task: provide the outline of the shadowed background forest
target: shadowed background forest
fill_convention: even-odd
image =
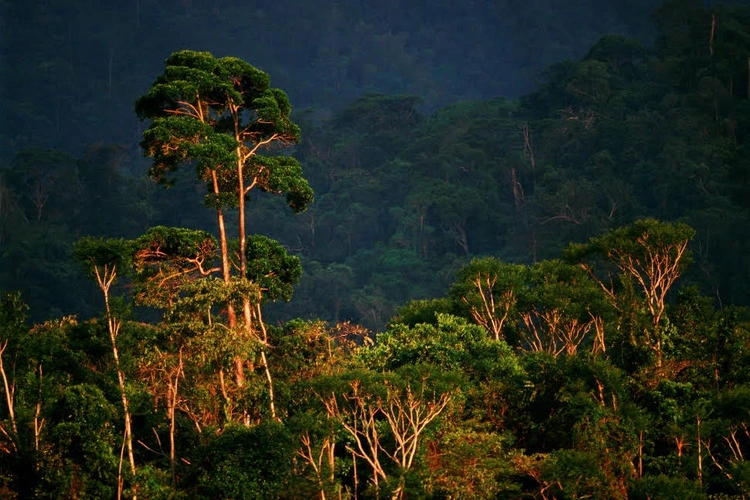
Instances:
[[[273,201],[256,200],[250,230],[275,237],[304,260],[304,276],[291,304],[273,310],[272,318],[307,317],[355,321],[377,329],[408,299],[443,295],[458,268],[474,255],[494,255],[510,261],[527,263],[557,255],[563,246],[645,216],[688,222],[700,233],[690,280],[723,303],[749,303],[747,247],[747,104],[747,11],[720,7],[718,28],[710,44],[712,16],[697,2],[628,2],[388,2],[369,5],[365,2],[274,2],[259,9],[228,1],[122,2],[105,7],[95,2],[7,2],[3,3],[2,80],[0,139],[0,281],[5,289],[21,289],[36,319],[71,313],[92,314],[100,308],[70,258],[71,242],[82,235],[133,236],[156,224],[211,228],[211,213],[202,207],[190,174],[166,192],[145,178],[146,164],[137,145],[144,127],[133,112],[133,101],[148,87],[169,53],[185,47],[243,58],[271,75],[273,85],[287,91],[304,135],[295,152],[318,200],[306,213],[293,219]]]

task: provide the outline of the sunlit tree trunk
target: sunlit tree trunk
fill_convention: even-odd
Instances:
[[[123,408],[125,425],[124,433],[124,439],[132,476],[135,477],[136,473],[136,468],[133,449],[131,414],[129,410],[129,402],[126,391],[126,384],[125,375],[121,367],[119,353],[117,345],[117,339],[121,325],[121,321],[112,313],[109,294],[110,288],[117,276],[117,270],[116,265],[104,265],[100,271],[99,266],[95,266],[94,270],[97,282],[104,296],[108,329],[110,337],[113,356],[118,377],[118,381]],[[137,498],[134,494],[133,498]]]
[[[260,329],[261,359],[268,385],[271,417],[274,419],[278,420],[275,403],[274,386],[271,372],[266,353],[268,346],[268,339],[267,330],[262,318],[262,312],[259,298],[255,308],[256,317],[258,328]]]
[[[412,469],[425,429],[443,412],[453,398],[453,393],[447,392],[429,397],[424,386],[417,393],[410,385],[402,390],[388,386],[385,400],[361,392],[359,380],[351,383],[352,394],[345,396],[346,408],[340,406],[335,395],[321,399],[326,408],[328,415],[338,419],[344,429],[354,441],[347,448],[353,455],[366,461],[373,470],[373,485],[377,491],[380,486],[380,482],[389,479],[380,458],[385,455],[399,467],[401,474],[398,485],[391,496],[395,499],[405,498],[405,474]],[[394,442],[388,446],[381,433],[383,419],[387,424]]]
[[[6,399],[6,403],[10,420],[11,422],[12,436],[9,436],[7,432],[1,426],[0,429],[9,439],[12,447],[14,451],[17,451],[16,441],[18,434],[17,425],[15,415],[14,395],[15,391],[15,384],[10,382],[3,360],[3,355],[9,343],[7,338],[0,348],[0,375],[2,375],[3,383]]]

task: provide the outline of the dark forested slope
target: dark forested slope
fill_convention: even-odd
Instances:
[[[538,88],[516,100],[502,99],[462,102],[447,106],[426,117],[419,113],[417,101],[409,97],[373,95],[359,99],[330,120],[307,125],[308,135],[300,152],[319,200],[295,227],[275,233],[292,235],[302,254],[319,263],[308,267],[297,301],[307,296],[307,286],[349,290],[337,307],[374,326],[387,319],[393,305],[410,298],[442,293],[457,265],[474,255],[492,254],[514,262],[530,262],[554,256],[571,241],[581,241],[644,216],[687,222],[699,232],[694,245],[696,263],[688,278],[721,303],[748,304],[750,267],[746,255],[748,227],[747,159],[750,118],[747,57],[750,53],[748,7],[717,7],[712,11],[696,3],[668,2],[656,14],[659,37],[654,51],[619,34],[601,38],[580,61],[563,61],[547,67]]]
[[[21,148],[43,146],[80,154],[88,144],[101,141],[136,145],[141,128],[132,111],[132,101],[149,86],[167,54],[185,48],[241,57],[273,75],[275,85],[287,90],[296,107],[336,108],[366,92],[407,93],[424,97],[429,110],[457,100],[519,95],[532,89],[539,69],[562,59],[580,57],[595,40],[607,33],[620,33],[651,41],[653,29],[647,16],[660,3],[655,0],[595,2],[501,1],[441,2],[277,1],[258,6],[235,0],[204,0],[108,2],[51,0],[43,2],[9,1],[0,5],[0,60],[3,66],[0,99],[0,148],[5,159]]]

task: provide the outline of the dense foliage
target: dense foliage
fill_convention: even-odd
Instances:
[[[586,56],[548,65],[539,86],[517,99],[464,100],[443,106],[445,95],[368,92],[332,113],[293,112],[285,92],[270,86],[269,75],[238,58],[182,49],[167,58],[162,72],[136,101],[142,150],[151,159],[150,178],[173,187],[164,190],[141,175],[145,168],[128,147],[95,145],[82,152],[20,147],[0,171],[0,472],[0,496],[11,498],[746,498],[750,493],[750,263],[749,259],[750,7],[667,0],[654,14],[657,38],[653,48],[616,33],[593,41]],[[175,24],[204,14],[239,23],[232,5],[182,2]],[[449,10],[457,23],[475,18],[441,4],[423,26],[437,26]],[[403,78],[421,68],[409,57],[378,77]],[[138,1],[132,19],[139,34],[151,23],[146,2]],[[328,12],[310,12],[309,23],[324,16],[333,37],[343,5]],[[18,145],[46,125],[19,120]],[[481,74],[463,97],[493,92]],[[388,17],[358,24],[361,33],[398,22]],[[495,58],[481,51],[464,60],[469,69]],[[107,45],[111,63],[132,33],[123,27],[121,45]],[[350,78],[331,69],[326,86]],[[297,49],[312,51],[297,30]],[[350,71],[370,71],[350,57]],[[403,10],[404,27],[418,10]],[[62,118],[73,100],[57,103]],[[312,60],[331,64],[320,52]],[[7,4],[5,10],[34,9]],[[388,90],[413,88],[395,83]]]
[[[607,33],[630,34],[644,40],[654,35],[648,16],[660,0],[615,0],[604,3],[576,0],[562,4],[541,0],[519,4],[513,0],[473,0],[465,3],[392,0],[382,2],[281,0],[259,7],[240,0],[137,0],[104,4],[95,0],[49,0],[42,2],[7,1],[0,4],[0,57],[3,67],[0,107],[0,158],[9,159],[12,152],[31,147],[62,147],[79,155],[90,144],[101,142],[138,143],[142,129],[132,113],[132,102],[146,90],[160,69],[165,55],[186,48],[237,56],[274,75],[275,84],[286,90],[297,106],[314,107],[323,114],[367,92],[406,93],[423,96],[431,110],[459,99],[481,99],[499,95],[518,96],[533,87],[535,77],[542,68],[561,59],[580,57],[595,40]]]

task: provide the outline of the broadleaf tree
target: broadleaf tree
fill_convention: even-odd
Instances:
[[[467,310],[476,323],[482,326],[492,335],[495,340],[500,340],[505,338],[504,330],[513,319],[518,298],[518,293],[523,284],[524,266],[516,264],[505,263],[493,257],[475,258],[459,271],[456,282],[452,285],[450,295],[459,308]]]
[[[313,198],[313,192],[303,175],[299,162],[288,154],[289,148],[299,140],[301,130],[291,119],[291,105],[284,91],[270,87],[269,75],[236,57],[218,58],[207,52],[184,50],[167,57],[165,70],[156,80],[148,92],[136,101],[136,112],[141,119],[151,119],[151,124],[144,133],[141,145],[145,154],[153,159],[149,174],[155,181],[169,184],[171,174],[181,166],[196,165],[198,178],[205,182],[207,189],[206,204],[216,212],[221,258],[221,275],[227,285],[234,281],[245,279],[248,273],[246,224],[246,202],[251,190],[286,195],[288,205],[295,212],[303,211]],[[236,308],[227,303],[229,329],[258,340],[263,330],[262,319],[254,313],[253,297],[246,297],[242,304],[242,321],[238,321]],[[236,210],[238,225],[238,252],[232,252],[227,230],[226,214],[227,210]],[[238,357],[235,361],[235,382],[241,386],[244,382],[244,360]],[[271,399],[271,413],[275,417],[273,390],[269,368],[265,365]]]
[[[124,431],[123,448],[127,447],[127,454],[132,476],[136,476],[136,466],[133,442],[133,430],[131,405],[127,391],[126,374],[122,367],[119,350],[118,339],[123,322],[114,309],[112,304],[111,289],[119,277],[127,271],[132,250],[130,242],[123,239],[86,237],[75,242],[74,251],[76,259],[92,278],[94,278],[103,295],[107,325],[113,358],[117,374],[124,419]],[[118,472],[118,488],[122,488],[122,477]],[[118,471],[122,468],[121,463]]]
[[[599,285],[612,305],[618,310],[619,291],[612,267],[622,280],[629,280],[632,286],[641,292],[644,306],[651,319],[650,329],[645,332],[645,342],[655,355],[657,366],[661,366],[663,359],[664,332],[662,327],[667,305],[667,295],[678,278],[685,272],[692,259],[688,245],[696,232],[687,224],[664,222],[653,219],[640,219],[629,225],[611,231],[602,236],[593,238],[586,244],[571,244],[564,253],[568,259],[579,264]],[[597,271],[595,265],[606,268],[608,263],[609,270]]]

